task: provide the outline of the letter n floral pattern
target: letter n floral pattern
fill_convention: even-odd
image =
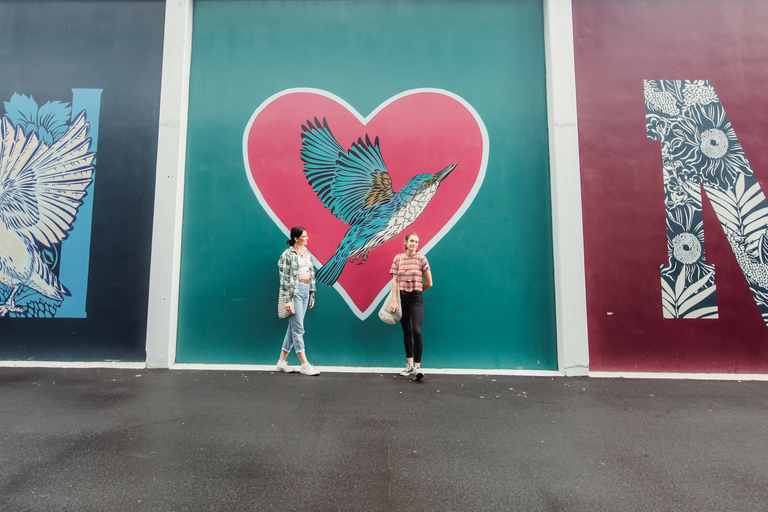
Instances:
[[[645,80],[644,85],[647,139],[660,141],[664,176],[669,263],[661,266],[663,314],[665,318],[718,318],[714,266],[706,264],[702,211],[701,188],[706,191],[764,319],[768,325],[768,203],[755,177],[721,103],[709,81]]]

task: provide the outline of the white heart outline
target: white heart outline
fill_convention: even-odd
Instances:
[[[477,111],[463,98],[449,91],[433,88],[425,88],[413,89],[402,92],[390,98],[381,104],[368,116],[364,117],[345,100],[327,91],[313,88],[290,88],[277,93],[268,98],[256,109],[245,127],[243,139],[243,156],[246,175],[253,191],[262,207],[273,221],[281,230],[287,238],[290,234],[290,229],[282,223],[268,204],[255,182],[251,172],[248,156],[248,136],[253,123],[257,117],[270,103],[283,96],[295,93],[310,93],[324,96],[342,105],[358,119],[364,126],[382,110],[390,104],[401,98],[411,95],[425,92],[445,95],[461,103],[474,118],[481,133],[483,145],[481,162],[477,178],[462,204],[453,215],[435,235],[419,252],[425,255],[447,234],[466,211],[474,199],[484,180],[489,154],[489,141],[487,129]],[[360,310],[338,281],[333,286],[342,297],[352,311],[360,320],[364,320],[377,308],[379,303],[389,291],[391,287],[391,282],[385,285],[381,291],[364,312]],[[320,269],[322,265],[313,254],[312,259],[316,267]]]

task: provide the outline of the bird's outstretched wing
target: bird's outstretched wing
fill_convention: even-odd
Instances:
[[[67,238],[87,187],[92,181],[94,153],[88,153],[92,140],[88,137],[89,125],[84,111],[74,119],[62,137],[49,147],[39,140],[35,131],[26,136],[21,126],[15,128],[6,117],[0,123],[0,220],[9,229],[13,229],[48,247]]]
[[[347,153],[335,139],[324,118],[322,124],[315,118],[314,123],[307,121],[307,127],[303,125],[301,158],[304,163],[304,172],[310,184],[324,205],[337,217],[351,226],[358,224],[370,209],[391,199],[394,194],[391,179],[387,171],[380,151],[378,137],[372,144],[367,134],[364,142],[360,137]]]

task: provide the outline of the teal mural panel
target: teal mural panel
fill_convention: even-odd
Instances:
[[[541,1],[265,2],[199,0],[195,3],[177,352],[177,363],[275,363],[288,322],[277,319],[278,261],[291,225],[305,226],[318,273],[332,286],[318,285],[316,305],[305,319],[307,354],[315,365],[354,366],[399,366],[404,360],[401,328],[382,323],[375,314],[389,281],[389,266],[408,230],[419,232],[435,285],[425,293],[424,366],[436,368],[557,369],[542,8]],[[446,168],[425,207],[399,232],[387,232],[356,253],[359,259],[332,277],[318,270],[336,254],[344,259],[341,242],[355,221],[332,209],[307,180],[301,134],[319,134],[325,124],[343,154],[378,150],[393,193],[399,197],[418,179],[427,182]]]

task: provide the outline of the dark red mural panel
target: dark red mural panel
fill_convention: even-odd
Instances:
[[[712,0],[626,1],[573,0],[574,31],[591,371],[648,371],[762,373],[768,371],[768,330],[763,315],[763,257],[762,244],[764,228],[753,222],[762,215],[760,203],[768,186],[768,119],[762,114],[768,106],[766,97],[768,45],[768,6],[765,2]],[[678,176],[694,176],[687,184],[688,197],[678,194]],[[700,204],[684,205],[686,199],[700,196]],[[686,223],[679,214],[687,208],[692,214]],[[690,299],[699,293],[702,301],[697,307]],[[687,154],[674,144],[689,144]],[[655,132],[659,118],[665,125]],[[714,268],[711,281],[705,274]]]

